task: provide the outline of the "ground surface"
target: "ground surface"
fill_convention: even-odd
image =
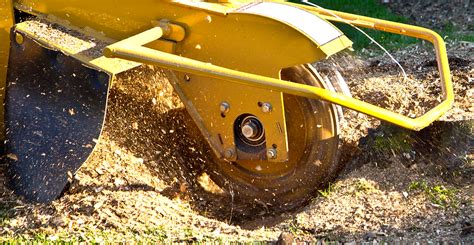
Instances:
[[[416,1],[404,0],[392,0],[388,5],[393,11],[393,12],[406,17],[411,20],[415,24],[430,28],[434,28],[440,31],[455,29],[459,32],[472,35],[474,28],[473,20],[474,18],[474,2],[470,0],[443,1],[443,0],[426,1],[414,0]]]
[[[472,241],[474,216],[472,203],[474,190],[472,184],[473,163],[474,65],[474,44],[465,42],[447,43],[456,95],[456,106],[440,121],[420,132],[413,132],[389,125],[355,112],[346,111],[346,118],[342,123],[342,160],[347,164],[342,174],[327,189],[319,191],[308,205],[288,213],[272,213],[259,203],[245,204],[234,199],[230,192],[216,187],[202,171],[202,165],[211,159],[206,145],[196,134],[196,130],[162,71],[145,67],[129,73],[130,78],[116,82],[111,90],[107,118],[103,134],[95,151],[76,175],[68,192],[50,205],[30,204],[15,196],[4,186],[0,184],[0,240],[16,237],[56,240],[148,240],[191,241],[202,240],[277,241],[281,234],[286,240],[311,241],[327,239],[340,241],[406,239],[457,240]],[[434,56],[428,46],[419,44],[393,53],[409,74],[405,80],[396,65],[384,56],[365,53],[363,59],[353,56],[338,56],[317,66],[323,75],[332,76],[334,67],[340,72],[351,88],[353,96],[410,116],[419,115],[432,107],[441,97]],[[139,81],[144,74],[148,74],[146,81]]]

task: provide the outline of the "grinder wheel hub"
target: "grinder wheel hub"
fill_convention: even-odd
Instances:
[[[242,140],[250,145],[260,145],[265,142],[264,141],[264,128],[261,122],[254,116],[250,115],[243,118],[242,122],[240,124],[240,132],[239,137],[240,135]]]

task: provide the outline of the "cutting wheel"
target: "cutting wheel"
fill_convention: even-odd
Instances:
[[[341,167],[338,161],[338,148],[339,144],[338,131],[338,118],[335,106],[329,103],[319,100],[313,100],[301,97],[284,94],[284,100],[289,146],[289,161],[283,163],[264,161],[239,161],[231,162],[222,160],[209,164],[209,173],[215,182],[234,194],[238,198],[265,204],[273,209],[282,210],[287,210],[306,202],[318,188],[324,187],[335,175]],[[334,84],[326,84],[318,78],[317,73],[311,65],[301,65],[290,68],[282,69],[281,79],[325,88],[334,88]]]

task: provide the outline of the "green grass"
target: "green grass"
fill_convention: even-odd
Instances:
[[[365,179],[357,179],[354,184],[357,192],[368,193],[375,192],[377,189],[374,185]]]
[[[288,228],[290,232],[294,235],[298,235],[299,229],[300,231],[299,225],[297,219],[293,219],[289,224],[289,227]]]
[[[312,0],[310,1],[324,8],[356,14],[386,20],[397,22],[410,24],[410,20],[403,16],[398,15],[394,13],[388,8],[375,0]],[[402,48],[412,44],[419,43],[420,41],[414,38],[378,31],[367,29],[362,29],[368,34],[387,49],[392,50]],[[337,23],[335,25],[343,31],[354,43],[353,47],[355,50],[359,50],[363,48],[373,48],[374,51],[379,50],[367,37],[349,25]],[[474,34],[457,34],[458,30],[452,24],[448,23],[445,27],[439,30],[434,30],[444,37],[448,40],[474,41]],[[290,2],[301,3],[301,1],[293,0]]]
[[[0,227],[4,226],[8,224],[11,216],[12,214],[12,209],[7,205],[0,203]]]
[[[377,135],[374,140],[374,146],[376,150],[381,151],[385,151],[392,150],[395,152],[406,152],[410,150],[411,148],[411,141],[414,141],[408,135],[402,134],[395,134],[391,135]]]
[[[156,234],[122,233],[114,231],[104,231],[96,230],[98,231],[88,232],[81,234],[74,233],[74,234],[63,233],[57,234],[41,233],[36,233],[32,235],[17,235],[0,237],[0,244],[23,244],[27,243],[30,244],[44,243],[67,244],[88,243],[86,244],[116,243],[120,242],[153,244],[158,243],[170,243],[177,242],[177,240],[169,239],[160,231]],[[214,241],[218,242],[222,240],[218,238],[206,238],[201,241],[196,241],[199,242]],[[189,237],[183,237],[183,239],[187,239]]]
[[[89,244],[128,243],[137,244],[186,243],[206,244],[210,243],[225,244],[239,242],[238,237],[235,238],[236,240],[226,238],[220,235],[206,234],[199,234],[190,227],[177,231],[175,230],[171,231],[162,226],[148,227],[145,231],[123,230],[101,230],[94,227],[85,227],[79,228],[72,232],[63,231],[59,232],[51,231],[42,231],[30,234],[9,234],[0,235],[0,244],[43,244],[47,243],[62,244],[71,244],[84,243]],[[262,244],[266,244],[269,242],[263,241]]]
[[[329,9],[351,13],[377,18],[387,20],[404,23],[408,23],[409,20],[392,12],[386,7],[374,0],[312,0],[310,1],[324,8]],[[368,29],[363,30],[387,49],[397,49],[418,42],[414,38],[397,35]],[[367,37],[349,25],[336,23],[335,25],[343,31],[354,43],[353,47],[357,50],[369,47],[371,42]],[[300,1],[293,0],[293,2],[299,3]]]
[[[382,131],[374,136],[372,146],[373,144],[373,149],[379,152],[392,152],[399,153],[408,152],[412,150],[412,146],[415,141],[411,136],[410,131],[396,127],[391,125],[382,126]]]
[[[457,190],[453,188],[448,188],[442,185],[430,185],[423,181],[416,181],[411,183],[408,187],[409,191],[421,191],[426,194],[429,199],[432,203],[440,206],[444,208],[449,208],[447,207],[456,208],[458,205],[459,201],[456,196]]]
[[[37,243],[50,243],[55,242],[53,243],[70,244],[75,244],[79,242],[84,242],[85,240],[79,236],[72,238],[65,234],[59,234],[55,235],[43,233],[37,233],[33,235],[17,235],[10,237],[0,237],[0,243],[5,244],[14,244]],[[88,241],[98,241],[93,239],[92,239]]]
[[[147,230],[143,233],[145,234],[154,238],[155,238],[160,241],[164,241],[167,237],[167,233],[165,229],[161,226],[157,227],[151,227],[147,228]]]
[[[322,197],[327,198],[335,191],[335,185],[331,183],[330,182],[327,188],[322,190],[318,190],[318,192]]]
[[[441,29],[443,30],[437,30],[442,36],[444,38],[447,40],[459,40],[463,41],[474,42],[474,34],[470,33],[458,33],[459,31],[452,23],[448,23]]]

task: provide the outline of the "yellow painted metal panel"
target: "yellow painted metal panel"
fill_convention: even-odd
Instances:
[[[91,31],[95,35],[101,33],[107,37],[116,40],[121,40],[142,32],[153,27],[156,21],[166,19],[183,26],[186,30],[187,35],[185,39],[176,46],[176,54],[230,68],[262,75],[277,77],[279,69],[305,63],[313,62],[345,48],[350,45],[350,41],[342,42],[340,46],[333,46],[332,50],[325,48],[323,53],[317,45],[296,29],[280,22],[265,17],[233,12],[235,9],[250,2],[233,1],[228,3],[210,3],[202,2],[198,4],[191,1],[167,1],[145,0],[130,1],[122,0],[73,0],[69,1],[55,0],[17,0],[14,7],[32,14],[53,18],[61,24],[67,23],[80,28],[84,31]]]
[[[10,29],[13,25],[14,21],[13,13],[12,0],[0,0],[0,102],[3,103],[5,94],[6,79],[8,62],[9,53],[10,45]],[[4,109],[2,105],[0,108],[0,139],[2,143],[5,136],[4,123]]]
[[[93,36],[88,36],[82,35],[74,30],[70,30],[62,32],[56,29],[46,28],[52,23],[45,21],[25,21],[15,25],[15,29],[17,32],[17,36],[26,35],[45,46],[60,50],[65,54],[70,55],[84,63],[84,65],[105,71],[112,75],[131,69],[140,65],[140,63],[133,62],[122,60],[112,59],[104,57],[101,50],[111,43],[102,40],[94,39]],[[66,43],[62,41],[65,36],[79,36],[83,38],[72,38]]]

